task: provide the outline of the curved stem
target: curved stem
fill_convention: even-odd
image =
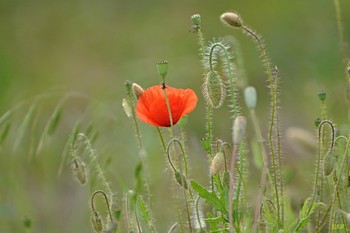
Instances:
[[[97,211],[95,209],[94,203],[94,199],[97,194],[102,194],[105,200],[105,202],[107,206],[108,214],[110,218],[110,221],[113,222],[112,216],[110,208],[110,205],[106,194],[102,190],[98,190],[94,192],[91,198],[91,207],[93,211]]]

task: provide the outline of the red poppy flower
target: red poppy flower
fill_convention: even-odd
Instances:
[[[170,119],[166,102],[164,91],[161,85],[156,85],[158,86],[153,86],[145,90],[140,96],[137,102],[136,111],[137,115],[140,120],[144,122],[155,126],[170,127]],[[173,124],[175,125],[181,117],[193,111],[196,106],[198,99],[196,95],[193,90],[189,89],[179,89],[167,86],[165,90],[169,101],[172,116]]]

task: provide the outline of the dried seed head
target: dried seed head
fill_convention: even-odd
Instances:
[[[127,100],[128,99],[123,98],[122,105],[123,109],[129,119],[130,118],[132,117],[132,110]]]
[[[159,74],[163,77],[165,77],[167,75],[168,71],[168,62],[166,61],[159,61],[157,64],[157,69]]]
[[[210,171],[211,175],[215,175],[217,174],[224,169],[225,163],[225,157],[223,153],[224,152],[218,152],[214,157],[211,163]]]
[[[199,14],[195,14],[191,16],[191,18],[193,25],[198,26],[200,26],[201,22],[201,16]]]
[[[220,76],[216,71],[212,70],[207,73],[202,89],[203,95],[209,105],[214,108],[218,108],[222,106],[224,102],[226,96],[225,87],[222,80]]]
[[[230,12],[226,12],[221,15],[220,18],[223,24],[224,24],[231,27],[242,27],[243,23],[239,15],[235,13]]]
[[[135,83],[133,83],[132,86],[133,91],[135,96],[136,96],[137,99],[139,99],[139,98],[143,93],[144,92],[143,88],[139,85]]]
[[[255,87],[251,86],[249,86],[245,88],[244,92],[244,96],[245,102],[248,108],[250,109],[254,109],[256,107],[257,101],[257,93]]]
[[[245,133],[246,127],[247,121],[246,123],[246,118],[243,116],[237,116],[234,121],[233,128],[233,133],[232,137],[233,143],[234,145],[238,145],[241,141],[242,140]]]
[[[97,211],[93,211],[93,212],[91,216],[91,223],[95,231],[98,233],[102,232],[103,228],[103,225],[102,220],[98,212]]]
[[[182,174],[178,171],[176,169],[175,174],[175,178],[176,180],[183,188],[188,189],[188,187],[186,179],[183,174]]]
[[[333,171],[335,166],[336,160],[336,156],[334,151],[330,151],[326,154],[323,165],[324,176],[329,176]]]
[[[73,174],[75,178],[79,181],[81,185],[85,185],[87,180],[87,171],[85,163],[78,157],[75,157],[73,160],[72,164]]]

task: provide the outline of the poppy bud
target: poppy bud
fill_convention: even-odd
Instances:
[[[159,74],[163,77],[165,77],[167,75],[168,71],[168,62],[166,61],[161,61],[157,63],[157,69]]]
[[[225,158],[223,152],[218,152],[214,157],[211,163],[210,171],[211,175],[215,175],[219,173],[219,172],[223,170],[225,163]]]
[[[238,145],[241,141],[245,133],[246,127],[246,118],[243,116],[237,116],[234,121],[233,128],[233,136],[232,134],[233,143],[234,145]]]
[[[85,163],[78,157],[75,157],[73,160],[73,174],[75,178],[79,181],[81,185],[85,185],[87,178],[87,171]]]
[[[322,102],[325,101],[327,93],[326,95],[326,92],[323,90],[321,90],[318,94],[318,96],[321,102],[322,100]]]
[[[175,178],[178,183],[183,187],[186,189],[188,189],[188,187],[186,179],[183,174],[182,174],[178,171],[176,169],[175,174]]]
[[[123,109],[129,119],[130,118],[132,117],[132,111],[130,106],[128,102],[125,98],[123,98],[122,105]]]
[[[97,211],[93,211],[92,215],[91,216],[91,223],[94,229],[97,233],[102,232],[103,228],[103,225],[102,220],[98,212]]]
[[[336,161],[336,156],[334,155],[334,151],[330,151],[326,154],[323,165],[324,166],[323,170],[324,172],[324,176],[329,176],[332,172],[334,169]]]
[[[144,90],[143,91],[142,87],[135,83],[133,83],[132,86],[133,91],[135,96],[136,96],[137,99],[139,99],[139,97],[143,94]]]
[[[239,15],[235,13],[229,12],[225,13],[223,13],[220,17],[221,20],[223,24],[224,24],[231,27],[242,27],[243,24],[241,19]]]
[[[245,88],[244,92],[244,96],[245,102],[248,108],[250,109],[254,109],[256,107],[257,101],[257,93],[255,87],[251,86],[249,86]]]
[[[224,85],[220,76],[216,71],[212,70],[210,71],[209,71],[205,79],[205,81],[202,87],[202,90],[204,98],[205,98],[209,105],[213,107],[213,108],[217,108],[221,107],[224,102],[226,94]]]
[[[195,14],[191,16],[192,23],[197,26],[200,26],[201,22],[201,16],[199,14]]]

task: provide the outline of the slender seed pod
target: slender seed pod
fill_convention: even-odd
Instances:
[[[214,70],[210,70],[206,76],[204,83],[202,87],[202,92],[204,97],[209,105],[214,108],[218,108],[222,106],[224,102],[226,96],[225,87],[220,75],[215,71]]]

